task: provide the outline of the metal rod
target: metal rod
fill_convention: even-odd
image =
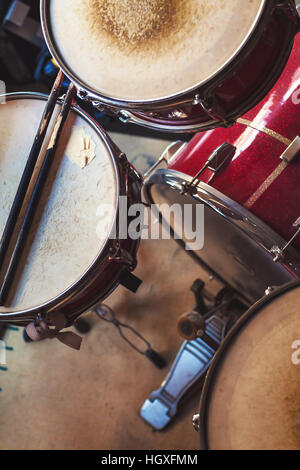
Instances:
[[[59,72],[52,89],[37,132],[29,156],[13,203],[0,242],[0,271],[4,261],[8,250],[12,235],[16,225],[20,211],[34,171],[35,166],[39,156],[53,112],[59,95],[64,76],[62,72]]]
[[[75,87],[71,82],[55,124],[44,159],[31,195],[25,214],[16,242],[10,261],[0,292],[0,305],[4,305],[7,299],[12,284],[19,260],[25,245],[30,231],[30,227],[33,220],[38,203],[52,163],[63,128],[70,110],[75,92]]]

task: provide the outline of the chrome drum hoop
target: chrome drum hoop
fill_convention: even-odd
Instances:
[[[40,305],[25,310],[11,309],[6,307],[0,306],[0,323],[8,323],[23,326],[35,320],[42,313],[43,318],[47,320],[49,313],[61,311],[89,285],[96,280],[107,267],[112,263],[116,262],[119,266],[119,272],[106,288],[98,292],[97,297],[92,303],[86,302],[85,306],[66,315],[68,321],[68,325],[72,325],[76,318],[101,300],[106,298],[119,284],[119,276],[122,270],[126,268],[132,271],[136,266],[136,257],[140,242],[140,240],[132,240],[124,245],[124,241],[117,238],[113,239],[108,236],[106,241],[95,260],[80,278],[62,293],[56,297]],[[113,166],[116,179],[116,204],[115,215],[111,232],[112,234],[117,223],[117,216],[119,205],[119,198],[127,195],[129,204],[134,203],[139,203],[141,199],[142,178],[129,163],[125,155],[114,143],[96,121],[88,114],[77,105],[72,105],[71,110],[85,120],[103,140],[110,155]],[[29,99],[47,101],[48,96],[42,93],[28,92],[17,92],[1,95],[0,97],[8,101]],[[119,261],[120,251],[124,257],[124,261]],[[62,100],[58,100],[59,105]]]

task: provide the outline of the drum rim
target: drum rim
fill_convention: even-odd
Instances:
[[[193,94],[213,80],[218,75],[226,70],[238,57],[243,51],[255,33],[258,25],[260,24],[267,9],[276,7],[280,0],[272,0],[272,4],[265,0],[261,0],[261,4],[254,20],[247,34],[239,46],[229,59],[210,76],[198,83],[182,91],[158,98],[146,100],[127,100],[106,95],[93,88],[88,86],[85,82],[70,69],[65,60],[61,55],[57,46],[51,30],[50,11],[50,4],[51,0],[40,0],[40,13],[43,35],[48,48],[51,54],[60,68],[70,80],[75,84],[77,89],[86,93],[86,98],[93,101],[103,103],[110,106],[119,108],[144,110],[145,106],[150,108],[166,102],[172,102],[177,99]]]
[[[196,202],[204,204],[219,214],[257,243],[271,256],[270,249],[276,246],[284,246],[286,242],[282,237],[260,219],[238,203],[208,184],[199,181],[195,194],[188,194],[191,198],[196,200]],[[163,184],[180,193],[185,185],[193,182],[193,177],[187,175],[176,170],[166,169],[159,169],[147,177],[142,188],[142,193],[148,204],[156,204],[152,196],[152,186],[159,184]],[[290,252],[295,256],[290,260],[287,256],[287,263],[280,262],[281,265],[291,272],[292,271],[296,278],[296,272],[300,272],[300,257],[293,248]],[[219,203],[233,214],[233,215],[222,213],[221,207],[215,205]],[[194,251],[194,256],[203,263],[200,257]],[[159,219],[164,224],[162,215],[158,212]],[[175,232],[171,227],[172,238],[174,238]],[[224,282],[224,280],[218,275],[216,276]],[[247,300],[253,302],[253,298]],[[209,268],[210,272],[214,270]]]
[[[209,415],[210,393],[214,381],[215,375],[222,366],[222,361],[226,356],[228,349],[240,331],[253,317],[260,312],[261,308],[267,305],[282,294],[286,293],[300,286],[300,279],[299,279],[275,288],[275,290],[269,294],[267,294],[259,300],[245,312],[225,337],[214,357],[206,376],[201,394],[200,401],[199,424],[200,448],[202,450],[210,450],[207,431]]]
[[[92,274],[99,267],[100,267],[108,256],[111,246],[116,240],[111,240],[110,238],[117,220],[117,216],[119,205],[119,197],[121,192],[120,177],[120,171],[116,161],[117,153],[113,146],[113,144],[98,123],[92,119],[92,117],[77,105],[72,105],[71,110],[77,114],[89,124],[100,137],[109,153],[115,175],[116,187],[116,201],[115,214],[111,226],[110,232],[98,253],[94,259],[80,277],[75,280],[71,285],[60,294],[36,306],[32,306],[22,310],[18,308],[12,308],[0,306],[0,322],[2,320],[1,316],[7,315],[11,318],[7,321],[18,322],[23,322],[27,320],[24,316],[31,320],[33,315],[41,311],[46,312],[64,302],[65,299],[71,299],[78,294],[81,290],[89,281]],[[48,100],[48,95],[42,93],[30,92],[14,92],[0,95],[0,99],[5,97],[7,101],[11,101],[28,99],[44,101]],[[58,100],[59,105],[62,100]]]

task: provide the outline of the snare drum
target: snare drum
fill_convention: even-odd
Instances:
[[[201,447],[212,449],[267,450],[299,450],[300,440],[300,415],[299,398],[300,376],[300,283],[298,281],[280,288],[261,300],[246,313],[233,328],[223,342],[211,366],[202,392],[200,418]]]
[[[149,203],[186,204],[196,205],[200,203],[205,204],[205,239],[204,248],[196,253],[197,257],[223,279],[245,295],[252,301],[259,300],[269,285],[280,285],[299,275],[299,261],[300,235],[293,240],[294,251],[282,250],[286,244],[295,234],[298,228],[294,225],[299,218],[300,144],[300,34],[296,39],[294,48],[286,69],[273,89],[259,105],[247,114],[231,129],[219,129],[196,135],[188,144],[184,145],[178,151],[178,142],[175,147],[176,152],[167,170],[158,170],[149,177],[145,185],[145,196]]]
[[[50,51],[62,70],[77,87],[81,97],[92,100],[99,109],[118,115],[122,121],[131,122],[159,130],[173,132],[194,132],[222,126],[229,126],[261,100],[276,82],[284,67],[291,50],[295,34],[299,31],[300,23],[294,0],[228,0],[224,2],[210,2],[206,0],[139,0],[112,1],[68,0],[41,0],[41,16],[44,35]]]
[[[132,271],[135,267],[139,241],[128,238],[119,240],[117,228],[119,200],[121,196],[127,196],[129,204],[140,202],[141,178],[129,164],[124,155],[91,117],[75,105],[71,111],[64,129],[59,146],[39,202],[39,206],[32,224],[32,231],[19,264],[15,283],[5,306],[0,308],[0,320],[23,325],[35,320],[37,313],[46,315],[58,311],[65,315],[70,325],[79,315],[104,298],[117,286],[125,271]],[[1,188],[0,229],[2,233],[25,166],[28,155],[48,98],[43,95],[17,93],[7,95],[5,104],[0,105],[0,182]],[[78,160],[83,149],[91,149],[90,162]],[[39,161],[28,192],[33,186],[40,166]],[[47,147],[48,137],[40,156],[41,160]],[[55,116],[50,124],[49,135],[53,127]],[[55,115],[60,110],[58,103]],[[20,219],[25,212],[22,208]],[[2,283],[4,273],[0,273]]]

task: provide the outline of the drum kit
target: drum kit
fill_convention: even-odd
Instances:
[[[173,218],[171,225],[164,211],[173,205],[191,205],[194,216],[199,205],[204,207],[204,248],[186,252],[225,287],[215,300],[206,301],[202,284],[195,289],[197,306],[178,321],[179,332],[186,340],[165,382],[144,404],[140,415],[156,429],[164,428],[176,412],[178,402],[185,390],[208,371],[201,398],[200,414],[194,417],[194,426],[199,431],[202,449],[300,448],[299,369],[295,345],[300,338],[299,302],[300,272],[300,222],[299,199],[300,157],[300,18],[294,0],[231,0],[226,2],[151,0],[126,0],[122,2],[79,0],[41,0],[41,19],[45,41],[60,70],[49,97],[33,93],[13,93],[0,97],[0,178],[1,186],[0,227],[2,234],[0,245],[0,322],[21,326],[46,324],[55,328],[57,315],[64,318],[62,327],[69,327],[86,311],[99,309],[99,305],[121,283],[134,292],[141,283],[134,274],[140,240],[111,235],[118,232],[118,215],[121,197],[127,197],[128,205],[141,203],[161,208],[158,213],[162,225],[167,226],[181,247],[187,242],[177,234],[180,222]],[[77,97],[92,103],[94,107],[121,120],[160,131],[195,134],[188,144],[178,141],[170,145],[156,165],[144,176],[140,175],[98,123],[79,106]],[[77,144],[84,171],[69,158]],[[65,76],[71,82],[66,95],[60,97],[62,83]],[[113,208],[99,217],[97,210],[102,203]]]

